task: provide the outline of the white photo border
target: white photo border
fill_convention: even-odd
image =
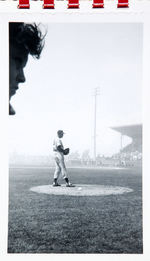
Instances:
[[[1,38],[0,45],[1,51],[0,68],[2,80],[0,101],[1,106],[0,115],[1,119],[0,142],[0,154],[1,158],[0,173],[1,177],[0,200],[0,211],[1,215],[0,226],[0,256],[1,260],[26,260],[27,258],[32,259],[37,261],[42,259],[47,260],[52,257],[54,261],[59,258],[66,260],[76,260],[76,258],[92,259],[90,258],[105,260],[129,260],[143,260],[147,261],[150,257],[149,243],[150,225],[149,221],[150,219],[150,205],[149,201],[150,195],[150,177],[149,172],[150,168],[149,161],[150,139],[149,140],[150,126],[149,120],[150,110],[150,104],[149,100],[150,94],[150,1],[148,1],[141,9],[124,11],[126,10],[105,11],[104,9],[100,14],[100,11],[93,12],[91,9],[89,13],[83,12],[79,10],[74,12],[54,12],[45,10],[39,11],[40,9],[23,11],[18,10],[8,14],[7,10],[1,13],[0,20],[0,32]],[[74,254],[51,254],[49,257],[49,254],[7,254],[7,247],[8,223],[8,189],[9,185],[8,178],[8,130],[9,126],[8,121],[8,62],[9,59],[8,54],[8,24],[13,21],[51,23],[61,23],[59,22],[68,23],[143,23],[143,29],[143,87],[142,85],[143,93],[143,172],[143,254]]]

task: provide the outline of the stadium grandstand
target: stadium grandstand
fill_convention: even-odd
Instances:
[[[117,127],[112,127],[110,128],[120,133],[121,135],[121,141],[123,137],[123,136],[127,136],[131,138],[132,140],[132,142],[128,145],[123,148],[121,144],[120,152],[114,157],[121,159],[120,160],[120,164],[123,165],[141,165],[142,161],[142,124],[138,124],[134,125],[129,125]]]

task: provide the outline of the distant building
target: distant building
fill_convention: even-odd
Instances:
[[[120,153],[115,156],[117,156],[119,157],[122,165],[126,165],[128,163],[133,163],[137,162],[137,161],[141,163],[142,157],[142,124],[137,124],[133,125],[129,125],[117,127],[112,127],[110,128],[120,133],[121,135],[121,141],[123,136],[127,136],[131,138],[132,138],[132,142],[130,144],[123,148],[121,144],[120,149]]]

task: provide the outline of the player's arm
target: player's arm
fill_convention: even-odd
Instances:
[[[58,151],[64,153],[64,150],[61,145],[58,145],[57,148]]]

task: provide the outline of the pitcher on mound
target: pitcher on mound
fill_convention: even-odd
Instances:
[[[53,184],[54,188],[56,186],[62,186],[58,183],[58,179],[61,172],[62,176],[66,183],[66,187],[74,187],[74,185],[73,184],[69,182],[69,180],[65,164],[64,155],[68,155],[69,153],[69,148],[64,149],[64,147],[61,139],[63,138],[64,134],[63,130],[58,130],[57,133],[57,137],[54,139],[53,146],[54,155],[55,165],[54,179]]]

